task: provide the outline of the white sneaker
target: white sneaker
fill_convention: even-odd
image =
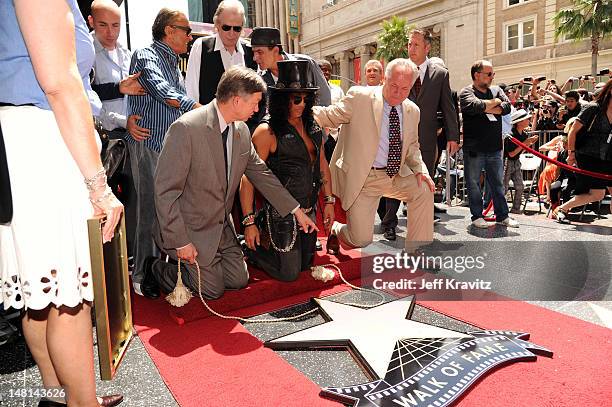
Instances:
[[[502,221],[495,222],[498,224],[503,225],[507,227],[518,228],[519,226],[519,222],[514,219],[510,217],[508,217]]]
[[[479,218],[471,222],[471,224],[472,226],[478,228],[482,228],[484,229],[489,227],[493,224],[486,221],[486,220],[482,218]]]
[[[133,286],[133,288],[135,293],[140,296],[144,296],[141,290],[141,284],[139,283],[135,283],[134,281]]]

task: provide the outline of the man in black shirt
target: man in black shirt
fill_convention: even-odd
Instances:
[[[510,179],[512,179],[514,185],[515,191],[511,213],[521,213],[521,205],[524,186],[521,168],[521,164],[519,158],[523,148],[513,143],[509,137],[504,141],[504,147],[506,162],[504,176],[504,192],[507,193]],[[528,146],[530,146],[538,140],[538,134],[528,137],[525,131],[529,125],[529,118],[532,116],[523,109],[519,109],[512,113],[511,120],[512,126],[512,136]]]
[[[558,128],[563,129],[566,123],[573,117],[577,117],[581,110],[582,106],[580,102],[580,96],[578,92],[574,90],[569,91],[565,92],[565,107],[563,116],[558,124]]]
[[[503,184],[502,139],[502,116],[511,112],[511,105],[503,91],[497,87],[491,87],[491,83],[495,74],[492,65],[489,61],[479,60],[472,65],[471,72],[473,84],[464,88],[460,93],[460,105],[463,116],[464,138],[464,167],[471,213],[472,225],[479,228],[487,228],[490,224],[484,220],[482,213],[483,209],[482,191],[479,180],[482,168],[485,169],[487,182],[491,187],[491,193],[493,200],[497,223],[512,227],[518,227],[518,222],[508,216],[508,207],[505,200]]]

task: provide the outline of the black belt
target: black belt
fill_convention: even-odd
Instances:
[[[0,106],[10,106],[14,107],[23,106],[34,106],[34,104],[25,104],[17,105],[10,103],[0,102]]]
[[[372,170],[385,170],[388,168],[386,167],[371,167]]]

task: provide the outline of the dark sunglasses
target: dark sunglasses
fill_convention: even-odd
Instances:
[[[192,30],[190,27],[175,25],[169,25],[173,28],[181,30],[185,32],[188,37],[191,34]]]
[[[226,32],[230,31],[231,28],[233,31],[238,33],[241,32],[241,31],[243,27],[241,26],[235,26],[225,25],[225,24],[221,26],[222,30]]]
[[[293,104],[298,105],[302,103],[303,100],[305,104],[306,102],[306,97],[304,96],[293,96],[291,100],[292,100]]]
[[[487,75],[489,77],[494,77],[495,75],[495,73],[493,72],[487,72],[487,73],[480,71],[481,72],[477,72],[479,73]]]

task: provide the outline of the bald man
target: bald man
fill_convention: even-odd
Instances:
[[[93,30],[92,35],[96,54],[93,67],[95,74],[92,87],[99,95],[103,106],[98,118],[106,134],[112,139],[126,139],[126,108],[125,95],[140,95],[145,93],[137,78],[139,74],[129,76],[129,66],[131,58],[131,52],[116,41],[120,33],[121,17],[121,11],[115,2],[111,0],[95,0],[91,6],[91,14],[88,18],[89,25]],[[133,185],[130,165],[128,157],[124,167],[119,169],[122,194],[119,196],[125,206],[128,253],[131,256],[135,227],[135,193]]]

